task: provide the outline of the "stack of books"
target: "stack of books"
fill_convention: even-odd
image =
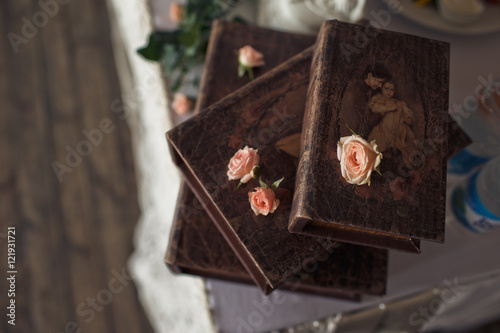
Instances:
[[[365,294],[382,296],[386,290],[388,249],[420,253],[420,240],[443,242],[447,159],[469,143],[469,139],[448,115],[448,91],[449,45],[443,42],[336,21],[325,21],[317,38],[266,29],[232,22],[214,21],[195,116],[166,133],[173,159],[182,171],[186,182],[182,187],[165,260],[171,271],[257,285],[266,295],[278,288],[307,293],[358,300]],[[253,179],[238,187],[238,181],[227,179],[228,163],[235,153],[246,146],[258,149],[261,180],[269,185],[277,179],[284,178],[275,192],[279,205],[275,212],[267,215],[256,215],[249,204],[249,192],[260,186],[259,180]],[[351,131],[364,138],[378,141],[383,156],[379,174],[372,173],[370,185],[353,185],[345,180],[337,154],[339,139],[353,135]],[[238,77],[237,49],[249,44],[264,54],[266,65],[253,70],[256,78]]]

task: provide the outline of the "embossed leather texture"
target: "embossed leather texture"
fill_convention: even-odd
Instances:
[[[301,155],[297,173],[296,187],[289,227],[291,232],[332,238],[339,241],[419,253],[421,240],[444,243],[446,184],[446,163],[449,156],[467,144],[469,140],[448,115],[449,63],[449,44],[420,37],[335,21],[325,21],[322,26],[316,44],[301,142]],[[342,177],[340,163],[337,156],[337,142],[343,137],[352,135],[351,130],[368,140],[375,140],[382,150],[381,176],[374,173],[371,177],[371,185],[351,185]],[[392,89],[392,95],[387,97],[383,91],[388,87]],[[378,85],[373,83],[372,78],[380,79]],[[453,142],[453,147],[448,147],[448,142]]]
[[[186,183],[182,188],[179,197],[176,215],[171,232],[167,254],[165,260],[170,269],[175,272],[190,274],[236,282],[253,283],[252,279],[189,187]],[[240,79],[227,69],[228,57],[234,58],[234,50],[244,45],[252,45],[259,50],[265,50],[266,58],[266,66],[254,72],[257,77],[314,43],[315,37],[280,32],[231,22],[215,21],[213,27],[197,104],[196,113],[219,100],[248,82],[246,78]],[[309,272],[301,272],[287,281],[279,288],[301,292],[341,298],[358,299],[360,293],[381,295],[385,292],[387,268],[387,254],[383,251],[371,251],[358,246],[350,246],[346,244],[338,248],[325,260],[319,261],[317,269],[310,270],[315,266],[308,267]],[[298,156],[300,134],[288,140],[283,140],[280,146],[283,150],[293,145],[294,154]]]
[[[296,136],[301,131],[305,98],[313,48],[309,48],[205,110],[196,116],[167,133],[172,152],[198,198],[256,283],[266,294],[311,263],[327,259],[328,252],[335,254],[343,245],[318,238],[290,234],[287,229],[293,191],[297,157],[290,154],[289,144],[297,141],[281,140]],[[248,192],[259,185],[255,179],[236,191],[238,181],[229,181],[226,174],[229,160],[239,148],[248,145],[259,150],[263,180],[269,183],[281,177],[285,178],[276,192],[281,204],[276,212],[267,216],[255,216],[249,205]],[[365,249],[382,257],[381,264],[374,260],[364,267],[383,277],[377,280],[376,293],[383,293],[385,289],[386,263],[387,251],[374,249]],[[358,279],[357,268],[347,272],[351,276],[344,276],[340,279]],[[342,256],[337,259],[348,267],[349,257]],[[370,267],[375,261],[379,267]],[[367,275],[359,277],[365,279]]]

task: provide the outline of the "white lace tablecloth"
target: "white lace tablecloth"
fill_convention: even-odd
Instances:
[[[153,27],[146,0],[108,0],[110,11],[114,17],[113,31],[115,39],[114,51],[122,86],[122,97],[116,106],[125,107],[134,145],[134,149],[141,213],[135,233],[135,251],[130,259],[129,268],[139,291],[140,299],[150,319],[155,331],[172,333],[201,332],[209,332],[213,331],[203,280],[195,277],[174,276],[163,263],[171,224],[173,219],[181,177],[179,172],[171,160],[165,138],[165,132],[173,126],[169,117],[166,92],[159,65],[145,60],[134,51],[144,45]]]

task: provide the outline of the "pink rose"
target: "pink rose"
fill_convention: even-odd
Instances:
[[[229,169],[227,173],[229,180],[235,180],[240,179],[241,183],[247,183],[250,179],[254,177],[254,168],[259,164],[259,159],[258,150],[245,146],[244,148],[239,150],[231,159],[229,163],[228,168]]]
[[[348,183],[360,185],[366,184],[370,185],[370,177],[372,173],[380,164],[383,155],[377,150],[377,146],[373,140],[370,144],[360,136],[355,134],[353,135],[341,138],[337,145],[337,157],[340,161],[342,175]]]
[[[178,23],[183,20],[182,19],[184,14],[184,10],[181,4],[176,2],[172,2],[170,6],[169,15],[173,23]]]
[[[254,192],[248,192],[251,207],[255,214],[256,215],[262,214],[266,216],[270,213],[274,213],[279,205],[279,200],[276,199],[274,191],[267,187],[258,187],[254,189]]]
[[[238,57],[239,63],[245,67],[257,67],[264,66],[265,64],[264,58],[263,54],[259,52],[250,46],[248,45],[239,49],[238,53]]]
[[[188,113],[191,109],[193,104],[193,102],[183,94],[181,93],[176,93],[175,92],[173,101],[172,106],[175,112],[180,115]]]

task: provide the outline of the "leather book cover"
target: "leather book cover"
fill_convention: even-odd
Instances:
[[[212,25],[209,43],[204,68],[200,82],[200,89],[195,108],[196,113],[220,100],[244,85],[250,82],[247,74],[242,77],[233,74],[239,63],[236,56],[239,49],[244,46],[249,45],[265,55],[265,66],[254,68],[254,75],[257,77],[275,67],[315,43],[316,37],[273,30],[236,22],[229,22],[222,20],[215,20]]]
[[[183,184],[179,194],[176,215],[174,219],[165,261],[168,267],[175,272],[195,275],[242,283],[253,283],[252,279],[187,184]],[[234,51],[245,45],[252,45],[259,50],[266,50],[266,65],[254,72],[257,77],[313,44],[316,37],[281,32],[238,23],[215,20],[212,26],[212,31],[195,113],[214,103],[248,82],[248,78],[239,78],[227,69],[228,58],[234,58]],[[318,263],[318,268],[313,272],[301,272],[284,283],[280,288],[300,292],[358,300],[361,294],[381,295],[385,293],[387,270],[387,254],[383,251],[370,251],[361,247],[344,245],[336,251],[336,255]],[[296,149],[297,153],[299,140],[296,140]]]
[[[173,272],[189,274],[235,282],[253,284],[252,279],[187,184],[183,184],[179,194],[176,215],[174,219],[165,261],[167,265]],[[195,113],[214,103],[248,82],[248,78],[239,78],[226,69],[228,58],[234,57],[234,51],[245,45],[254,45],[256,49],[266,50],[266,65],[255,72],[256,78],[314,43],[315,37],[287,33],[236,23],[216,20],[212,26],[212,31]],[[345,244],[325,261],[319,261],[317,269],[313,272],[303,271],[284,282],[280,289],[292,290],[326,296],[358,300],[361,294],[381,295],[385,293],[387,269],[387,256],[385,251],[372,251],[360,247]],[[294,141],[298,152],[299,139]]]
[[[257,285],[267,294],[308,265],[326,259],[329,252],[335,253],[340,244],[326,239],[290,234],[287,229],[295,178],[298,148],[311,60],[313,49],[309,48],[248,84],[167,133],[167,137],[174,160],[181,168],[189,185],[194,191],[201,203]],[[260,166],[266,182],[283,177],[285,178],[276,192],[281,204],[273,214],[256,216],[250,207],[248,193],[260,184],[255,178],[237,190],[238,181],[229,181],[227,175],[228,163],[235,152],[246,145],[259,150]],[[375,249],[369,251],[385,251]]]
[[[241,263],[238,258],[203,208],[192,191],[184,186],[179,197],[179,204],[170,237],[169,246],[165,260],[169,268],[176,273],[182,273],[246,284],[255,284]],[[387,255],[385,251],[376,250],[372,251],[368,248],[343,243],[342,246],[336,247],[328,258],[318,261],[317,266],[312,264],[284,282],[278,289],[325,296],[355,300],[360,300],[361,294],[383,295],[386,289],[387,267]]]
[[[334,21],[325,21],[322,26],[315,47],[301,141],[301,155],[297,173],[296,186],[289,226],[290,232],[332,238],[339,241],[411,252],[420,253],[420,240],[444,242],[446,190],[446,163],[449,155],[448,140],[451,119],[448,115],[449,63],[449,44],[416,36]],[[371,184],[353,185],[354,176],[349,183],[343,175],[349,173],[361,177],[364,165],[359,162],[359,169],[352,168],[348,158],[342,166],[337,153],[339,139],[350,137],[354,133],[369,142],[374,140],[383,156],[380,165],[380,175],[374,171],[370,178]]]

